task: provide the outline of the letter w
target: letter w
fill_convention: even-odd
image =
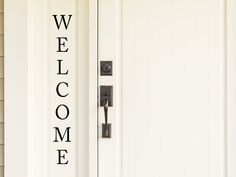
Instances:
[[[65,129],[63,136],[61,133],[59,128],[58,127],[54,127],[55,131],[55,138],[54,142],[60,142],[58,140],[58,136],[56,135],[59,135],[60,141],[64,141],[62,140],[66,137],[65,136],[67,137],[65,142],[71,142],[70,139],[69,131],[71,127],[67,127],[66,130]]]
[[[66,30],[67,30],[68,27],[71,19],[72,15],[68,15],[69,17],[66,21],[65,16],[66,15],[60,15],[61,19],[60,17],[60,23],[58,19],[57,20],[57,15],[53,15],[58,31],[60,28],[62,23],[63,23]]]

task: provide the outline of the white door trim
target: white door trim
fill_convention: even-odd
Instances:
[[[47,9],[44,11],[35,15],[33,9],[39,5],[45,5],[50,2],[46,0],[40,1],[33,1],[23,0],[18,2],[11,0],[5,1],[5,14],[4,18],[5,22],[4,26],[5,28],[5,80],[5,116],[5,177],[30,177],[31,166],[30,157],[30,129],[32,129],[30,122],[31,117],[30,113],[32,108],[30,102],[30,87],[31,77],[30,72],[32,69],[32,65],[36,64],[31,62],[32,56],[37,56],[32,50],[40,43],[33,46],[29,43],[35,35],[31,33],[32,24],[31,15],[34,14],[34,17],[42,15],[43,17],[37,18],[44,22],[48,20],[45,14],[47,14]],[[97,177],[97,0],[89,0],[88,18],[89,20],[89,89],[89,100],[88,127],[84,129],[89,129],[89,159],[87,159],[89,165],[88,170],[89,177]],[[39,27],[38,31],[43,37],[47,37],[46,30],[41,29],[47,27],[32,26],[36,29]],[[47,176],[46,167],[46,162],[42,165],[42,169],[45,170],[45,177]],[[45,49],[42,53],[42,57],[48,52]],[[34,156],[41,156],[41,154],[34,154]],[[46,60],[42,59],[42,62],[46,62]],[[44,117],[44,121],[42,124],[46,122]]]
[[[235,166],[236,162],[236,143],[235,139],[236,133],[236,82],[236,29],[236,1],[234,0],[229,0],[225,1],[226,5],[225,10],[226,8],[226,56],[227,60],[226,71],[226,75],[227,79],[226,80],[227,84],[226,93],[227,91],[226,110],[226,114],[227,118],[226,127],[227,127],[226,131],[227,148],[226,146],[227,156],[227,177],[232,177],[236,176],[236,170]]]
[[[97,67],[98,69],[97,62],[98,54],[97,50],[98,46],[97,37],[97,30],[98,26],[97,21],[97,0],[89,0],[89,74],[90,72],[89,79],[89,106],[90,104],[89,111],[89,134],[90,132],[89,138],[90,136],[89,143],[89,177],[97,177],[98,169],[98,152],[97,145],[98,147],[97,140],[97,131],[98,133],[97,126],[98,128],[97,123],[98,122],[97,117],[97,96],[98,92],[97,85],[98,85],[97,80]]]

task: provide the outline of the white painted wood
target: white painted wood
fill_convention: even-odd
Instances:
[[[99,84],[115,84],[115,105],[110,110],[109,119],[112,123],[112,139],[102,139],[99,135],[99,176],[106,177],[141,177],[145,176],[152,177],[160,176],[165,177],[226,177],[226,80],[225,27],[225,1],[221,0],[214,1],[208,0],[192,1],[157,0],[159,1],[149,0],[144,2],[140,0],[120,1],[99,0],[99,40],[98,45],[99,60],[114,60],[115,66],[115,75],[111,78],[99,77]],[[99,127],[104,120],[104,116],[101,108],[99,108]]]
[[[108,111],[108,115],[109,119],[108,122],[112,124],[112,139],[103,139],[101,130],[102,125],[105,121],[104,115],[104,111],[103,107],[99,104],[98,112],[99,118],[98,125],[99,129],[98,134],[98,154],[99,158],[98,165],[98,176],[101,177],[113,176],[114,177],[120,177],[120,161],[118,160],[121,154],[120,153],[119,145],[120,145],[119,137],[121,132],[119,128],[119,122],[120,118],[118,110],[119,110],[119,101],[118,97],[121,95],[118,92],[118,86],[121,86],[118,82],[118,77],[117,73],[119,73],[117,68],[119,60],[118,36],[118,32],[119,28],[118,23],[119,18],[118,13],[118,0],[111,1],[107,0],[99,0],[98,3],[98,58],[99,62],[102,61],[113,61],[113,76],[107,76],[109,77],[102,76],[98,76],[99,80],[99,85],[113,85],[113,107],[109,107]],[[100,73],[100,63],[98,66],[99,70],[98,73]],[[97,92],[100,93],[100,91]]]
[[[28,1],[24,0],[16,7],[17,4],[10,1],[6,3],[5,29],[7,30],[5,43],[6,53],[5,72],[7,81],[5,87],[6,95],[5,118],[7,119],[5,133],[7,150],[5,154],[6,169],[5,174],[6,177],[41,177],[58,176],[57,177],[68,175],[72,177],[83,176],[88,176],[95,177],[96,166],[89,166],[90,162],[89,155],[91,147],[89,151],[90,135],[97,143],[96,134],[90,134],[89,123],[97,118],[97,108],[92,110],[88,103],[92,100],[96,107],[95,97],[88,101],[90,91],[96,93],[96,87],[90,88],[89,77],[91,77],[89,66],[96,67],[95,62],[96,51],[90,51],[89,46],[89,33],[96,37],[96,29],[89,31],[89,18],[96,22],[95,17],[90,17],[88,13],[96,14],[96,11],[89,12],[89,4],[87,0],[53,1],[55,0],[45,1],[47,0],[39,1],[38,0]],[[57,71],[56,58],[56,36],[67,35],[69,40],[70,50],[69,55],[63,55],[66,67],[70,67],[70,75],[64,79],[70,83],[70,97],[65,101],[70,108],[70,119],[65,123],[73,128],[71,142],[68,146],[65,142],[61,147],[66,147],[69,152],[70,164],[66,167],[59,167],[55,165],[56,158],[56,145],[52,143],[53,139],[53,125],[67,126],[55,120],[55,106],[62,101],[54,97],[56,84],[59,80],[56,76]],[[68,31],[57,31],[52,16],[53,13],[61,14],[66,13],[73,13],[73,18]],[[22,22],[19,29],[15,26],[19,21]],[[97,153],[93,151],[93,156],[95,160]],[[91,2],[95,9],[97,5]],[[90,175],[91,170],[95,173]],[[19,18],[14,17],[19,14]],[[96,128],[92,130],[96,133]]]
[[[28,121],[29,117],[28,112],[28,54],[28,38],[29,40],[28,31],[28,1],[24,0],[20,1],[9,0],[5,2],[5,23],[4,27],[5,31],[5,62],[5,93],[5,119],[6,117],[5,126],[5,149],[8,149],[5,152],[5,177],[28,177],[28,160],[29,156],[28,151]],[[16,22],[21,22],[20,25],[16,26]],[[20,138],[20,143],[16,140]],[[2,4],[0,7],[2,10]]]
[[[39,0],[15,2],[9,0],[5,1],[5,59],[5,115],[6,119],[5,138],[6,149],[5,156],[5,177],[58,177],[68,175],[72,177],[97,177],[97,172],[99,177],[160,177],[235,177],[236,173],[234,166],[236,162],[235,133],[235,55],[234,46],[235,17],[234,0],[228,0],[227,11],[223,0],[178,1],[168,0],[148,1],[134,0],[125,1],[117,0],[112,1],[104,0],[95,0],[85,0],[55,1]],[[54,58],[51,43],[56,32],[52,28],[49,14],[54,10],[65,11],[69,9],[75,16],[70,34],[73,40],[72,45],[73,51],[70,56],[68,63],[72,68],[73,75],[68,79],[74,83],[71,90],[73,96],[68,102],[73,110],[73,118],[68,122],[77,129],[73,132],[74,143],[68,148],[72,151],[74,162],[70,168],[59,169],[52,164],[51,158],[54,147],[51,143],[51,131],[49,127],[53,125],[51,107],[57,100],[53,100],[54,89],[52,84],[57,80],[53,76],[51,58]],[[101,125],[104,121],[103,109],[97,106],[97,85],[114,84],[114,107],[109,109],[109,120],[112,124],[112,139],[101,139]],[[96,60],[112,60],[114,64],[114,77],[98,77],[99,65]],[[0,55],[4,55],[3,46],[0,46]],[[16,29],[16,21],[21,23]],[[225,19],[227,13],[227,27]],[[97,25],[97,12],[99,23]]]
[[[31,2],[29,8],[28,22],[29,28],[29,58],[28,60],[29,82],[28,86],[29,90],[29,106],[28,110],[30,115],[29,124],[29,142],[28,142],[30,158],[29,161],[29,176],[33,176],[37,177],[42,176],[47,176],[49,163],[48,156],[48,144],[50,143],[48,129],[50,125],[48,119],[48,109],[49,105],[48,100],[48,80],[49,75],[48,71],[49,65],[49,61],[48,53],[49,43],[48,39],[49,37],[48,26],[50,15],[49,17],[48,1],[40,1],[36,0]],[[37,35],[39,31],[41,35]]]
[[[89,133],[89,141],[88,139],[89,145],[89,173],[88,177],[97,177],[98,175],[98,139],[97,134],[98,128],[97,130],[98,124],[97,97],[97,92],[98,94],[97,87],[98,86],[97,79],[97,67],[98,69],[97,62],[98,57],[97,52],[98,54],[97,45],[97,40],[98,36],[97,33],[98,29],[97,16],[97,11],[98,9],[97,4],[97,0],[89,0],[89,89],[89,97],[88,95],[89,101],[89,127],[88,125]]]
[[[236,91],[235,93],[236,85],[236,81],[235,77],[236,73],[236,58],[235,60],[236,52],[236,32],[235,34],[236,27],[236,23],[235,19],[236,15],[236,2],[233,0],[228,0],[227,3],[227,34],[227,38],[226,42],[227,46],[227,177],[232,177],[236,176],[236,169],[234,164],[236,164],[236,144],[235,140],[236,130],[236,111],[235,107],[236,103]]]
[[[51,50],[47,52],[50,62],[47,63],[49,70],[48,75],[49,79],[49,83],[47,87],[48,91],[48,100],[50,104],[51,108],[48,113],[50,118],[47,123],[51,129],[49,130],[50,134],[49,138],[51,141],[48,147],[48,157],[49,163],[48,172],[48,176],[55,176],[62,177],[66,175],[72,176],[76,176],[77,170],[76,165],[77,157],[76,140],[77,136],[77,131],[79,132],[76,125],[76,121],[77,117],[76,112],[77,102],[75,98],[78,92],[75,90],[79,88],[75,86],[78,82],[76,80],[79,70],[78,66],[76,62],[76,38],[77,33],[76,26],[76,22],[77,18],[75,17],[77,10],[77,8],[74,0],[64,1],[51,0],[49,6],[49,31],[50,44],[49,46]],[[70,134],[71,138],[71,142],[54,143],[53,140],[55,136],[54,131],[51,127],[61,127],[63,131],[67,127],[71,127]],[[51,16],[54,14],[61,14],[72,15],[72,17],[68,29],[63,28],[59,30],[56,27],[54,19]],[[70,114],[66,120],[60,120],[55,117],[55,109],[59,104],[64,104],[68,106]],[[63,93],[69,93],[69,95],[63,99],[57,96],[55,92],[55,87],[60,81],[68,82],[69,87],[64,89]],[[69,48],[68,53],[58,53],[57,50],[58,50],[57,39],[58,36],[67,37],[69,41],[66,44],[65,48]],[[66,159],[63,161],[69,160],[68,165],[58,165],[58,156],[57,149],[66,149],[68,152]],[[58,71],[58,64],[57,59],[63,59],[63,71],[68,70],[68,75],[62,76],[56,74]],[[61,113],[62,115],[66,115],[65,108]]]

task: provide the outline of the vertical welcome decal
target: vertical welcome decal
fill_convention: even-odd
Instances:
[[[57,126],[55,128],[54,126],[55,133],[55,137],[54,142],[63,142],[63,141],[67,142],[71,142],[70,137],[70,129],[72,128],[67,126],[64,130]],[[55,112],[56,118],[62,121],[63,121],[69,118],[70,114],[70,110],[67,104],[60,104],[56,107]],[[65,15],[60,15],[58,19],[58,15],[53,15],[57,29],[58,31],[62,28],[66,29],[64,30],[68,30],[68,29],[72,15],[68,15],[66,20]],[[60,36],[58,37],[57,38],[57,47],[58,47],[56,52],[61,53],[66,53],[70,50],[67,46],[68,38],[65,36]],[[69,159],[67,158],[68,150],[66,149],[57,149],[58,158],[57,164],[60,165],[66,165],[69,163]],[[68,90],[69,84],[69,83],[65,81],[60,81],[56,86],[56,90],[55,90],[58,97],[62,98],[66,98],[69,94],[69,92],[68,91],[64,93],[62,91],[62,87],[67,88]],[[68,75],[70,70],[65,67],[64,71],[62,68],[63,66],[63,59],[57,59],[58,64],[58,68],[57,75],[59,76]],[[62,111],[64,111],[64,116],[62,112]]]
[[[75,118],[74,104],[75,100],[74,77],[75,58],[74,49],[74,29],[73,2],[68,1],[68,4],[59,0],[59,3],[53,0],[51,1],[50,28],[50,56],[50,60],[49,73],[51,74],[50,83],[50,100],[52,107],[50,107],[50,128],[49,163],[50,163],[49,170],[49,177],[61,177],[68,176],[72,177],[76,176],[75,166],[76,152],[75,127],[76,123]]]

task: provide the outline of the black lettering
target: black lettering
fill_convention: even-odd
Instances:
[[[56,164],[60,165],[64,165],[68,164],[68,160],[67,160],[63,162],[61,161],[66,159],[65,155],[66,157],[66,153],[67,155],[68,153],[66,149],[59,149],[57,150],[58,152],[58,163]],[[63,153],[64,151],[64,155]]]
[[[61,97],[65,97],[69,95],[69,93],[63,95],[63,93],[62,95],[59,89],[60,85],[63,84],[67,86],[68,89],[68,83],[64,82],[60,82],[60,84],[59,82],[56,88],[57,95]]]
[[[58,41],[58,51],[56,52],[68,52],[68,48],[67,48],[63,50],[62,47],[65,47],[65,42],[68,41],[67,37],[57,37]],[[66,41],[61,41],[64,39]]]
[[[57,15],[53,15],[58,31],[60,28],[62,23],[63,23],[66,30],[67,30],[68,27],[71,19],[72,15],[68,15],[69,17],[69,18],[66,22],[65,15],[60,15],[61,19],[60,18],[60,22],[58,22]]]
[[[67,75],[68,73],[68,69],[66,72],[62,72],[62,61],[64,60],[57,60],[58,62],[58,71],[57,75]]]
[[[58,140],[58,136],[61,142],[64,140],[64,139],[66,135],[66,141],[64,142],[71,142],[70,139],[70,128],[72,127],[67,127],[66,130],[65,129],[63,136],[61,133],[59,128],[58,127],[54,127],[55,131],[55,138],[54,142],[60,142]]]
[[[57,118],[61,119],[59,120],[64,120],[68,118],[69,114],[69,109],[66,105],[62,104],[61,104],[56,108],[56,112],[55,110]],[[59,114],[59,108],[60,108],[63,107],[66,109],[66,113],[65,117],[61,117]]]

